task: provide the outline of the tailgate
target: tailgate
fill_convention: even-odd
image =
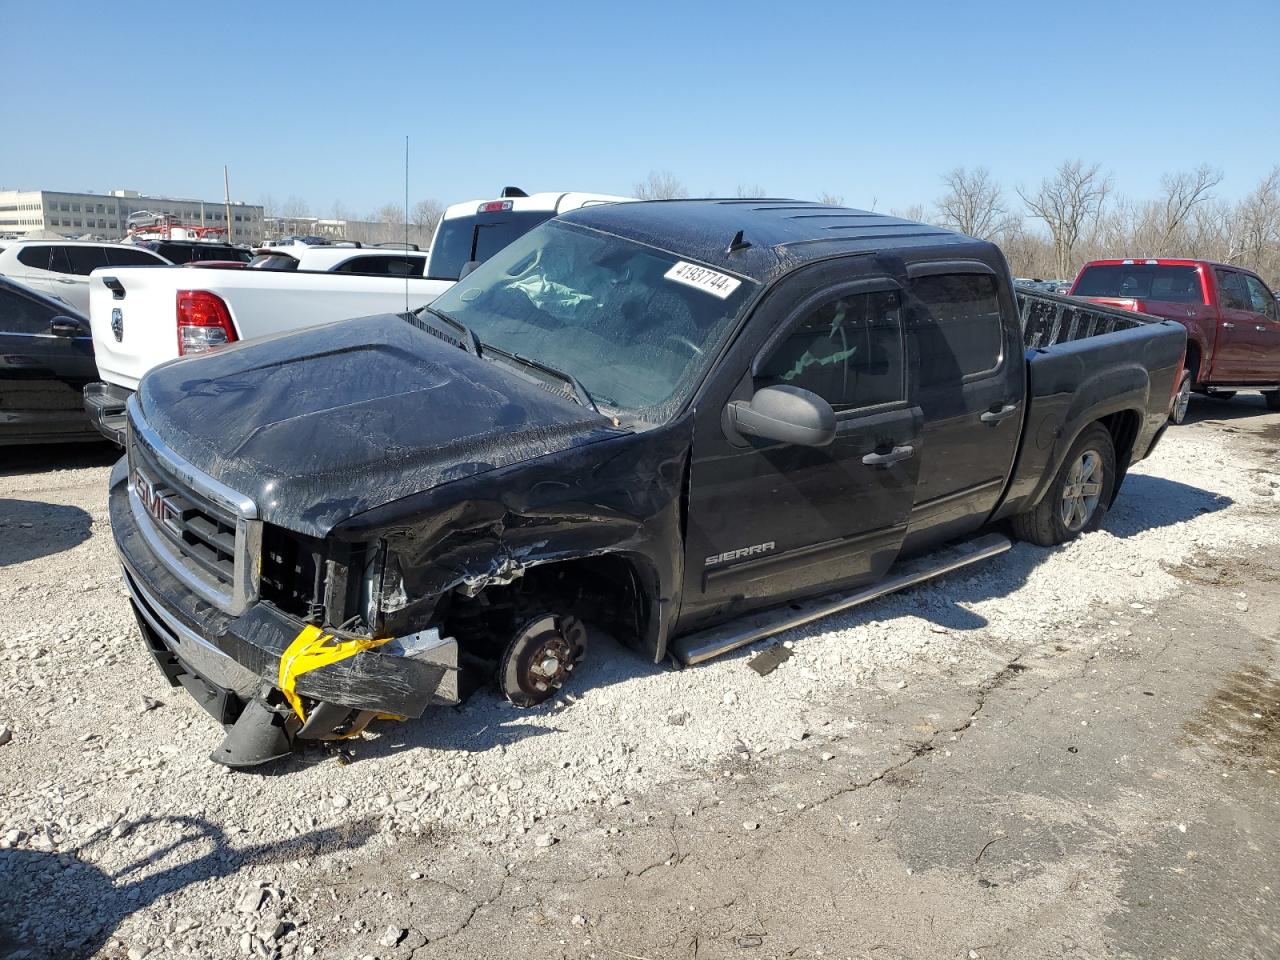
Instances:
[[[239,340],[247,340],[344,319],[416,308],[430,302],[453,283],[420,278],[384,277],[322,272],[286,272],[262,270],[224,270],[194,267],[166,268],[102,268],[93,272],[90,283],[90,317],[99,371],[105,381],[134,390],[143,374],[159,364],[178,357],[177,322],[177,294],[179,290],[207,291],[223,299]]]
[[[147,267],[107,267],[94,270],[89,279],[89,312],[96,362],[103,381],[132,390],[136,389],[138,381],[147,370],[177,356],[176,313],[176,291],[181,283],[181,271],[171,268]]]

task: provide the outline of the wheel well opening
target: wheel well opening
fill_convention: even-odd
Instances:
[[[1194,341],[1188,340],[1186,348],[1186,352],[1184,364],[1184,368],[1191,372],[1193,385],[1198,385],[1200,380],[1200,373],[1201,351],[1199,345]]]
[[[1131,463],[1134,446],[1141,424],[1141,416],[1134,410],[1123,410],[1103,417],[1098,421],[1111,435],[1115,452],[1117,476],[1112,493],[1112,502],[1116,496]]]
[[[448,595],[438,616],[443,634],[455,637],[464,655],[483,660],[496,660],[516,631],[531,618],[545,614],[570,614],[594,628],[602,629],[625,646],[640,648],[647,627],[648,609],[643,600],[643,591],[633,563],[619,555],[603,555],[536,565],[510,583],[485,587],[471,597],[457,590]]]

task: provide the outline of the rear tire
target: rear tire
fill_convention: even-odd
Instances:
[[[1103,426],[1095,423],[1086,428],[1076,440],[1041,501],[1032,510],[1011,517],[1012,529],[1017,539],[1047,547],[1063,543],[1098,528],[1103,520],[1113,492],[1117,475],[1114,445],[1110,434]]]
[[[1190,370],[1184,370],[1182,374],[1170,408],[1169,417],[1170,422],[1176,425],[1182,424],[1186,417],[1192,390],[1192,376]]]
[[[1280,411],[1280,391],[1263,392],[1263,397],[1269,410],[1276,411]]]

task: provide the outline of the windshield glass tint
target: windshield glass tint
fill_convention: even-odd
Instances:
[[[428,271],[431,278],[456,280],[465,264],[473,259],[482,263],[514,240],[554,216],[550,211],[517,212],[507,211],[451,219],[442,221],[433,240]]]
[[[1074,292],[1075,296],[1143,299],[1182,303],[1204,303],[1200,279],[1196,268],[1188,266],[1168,266],[1151,264],[1092,265],[1084,270]]]
[[[436,300],[431,307],[470,326],[483,343],[542,362],[577,377],[598,402],[653,420],[662,419],[686,397],[755,286],[713,271],[697,270],[702,286],[667,278],[666,274],[681,261],[677,256],[623,239],[559,222],[549,222],[514,242]]]

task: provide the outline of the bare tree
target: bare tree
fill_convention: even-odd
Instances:
[[[642,200],[665,199],[680,199],[688,197],[688,191],[681,181],[668,171],[651,171],[646,180],[638,182],[634,185],[635,196]]]
[[[269,193],[260,196],[260,204],[264,209],[265,216],[273,216],[278,214],[278,209],[277,202],[273,195]]]
[[[352,219],[352,214],[341,200],[335,200],[332,205],[331,211],[331,215],[334,220],[348,220]]]
[[[389,227],[397,226],[401,227],[406,223],[404,207],[397,203],[392,202],[382,206],[370,215],[369,219]]]
[[[433,233],[444,212],[444,207],[440,202],[434,199],[425,199],[417,202],[412,209],[410,221],[418,231],[420,235]]]
[[[308,203],[302,198],[296,195],[290,195],[284,202],[280,208],[280,212],[283,217],[291,219],[304,218],[310,216],[310,209]]]
[[[1238,206],[1236,213],[1241,258],[1246,265],[1268,276],[1274,283],[1280,271],[1280,166],[1276,166]]]
[[[1176,243],[1197,207],[1212,199],[1212,189],[1222,182],[1223,172],[1211,169],[1208,165],[1203,164],[1194,171],[1175,174],[1165,174],[1162,178],[1163,197],[1160,205],[1161,225],[1161,235],[1154,251],[1157,255],[1165,255],[1171,252]]]
[[[989,240],[1000,233],[1007,226],[1008,214],[1001,190],[985,167],[978,167],[970,171],[961,165],[943,175],[942,180],[949,190],[937,203],[939,223],[966,235]]]
[[[844,206],[844,196],[824,191],[817,197],[817,202],[824,205],[833,206]]]
[[[1080,160],[1062,162],[1053,176],[1043,180],[1037,192],[1030,195],[1019,189],[1018,193],[1032,215],[1045,223],[1051,237],[1055,254],[1055,269],[1058,277],[1064,278],[1072,275],[1076,248],[1086,228],[1097,220],[1101,214],[1111,186],[1110,179],[1102,173],[1097,163],[1087,166]]]
[[[889,212],[890,216],[918,222],[926,222],[928,218],[923,206],[919,204],[914,204],[904,208],[892,208]]]
[[[745,185],[739,184],[736,189],[736,197],[744,199],[759,199],[767,196],[767,192],[764,187],[757,184]]]

